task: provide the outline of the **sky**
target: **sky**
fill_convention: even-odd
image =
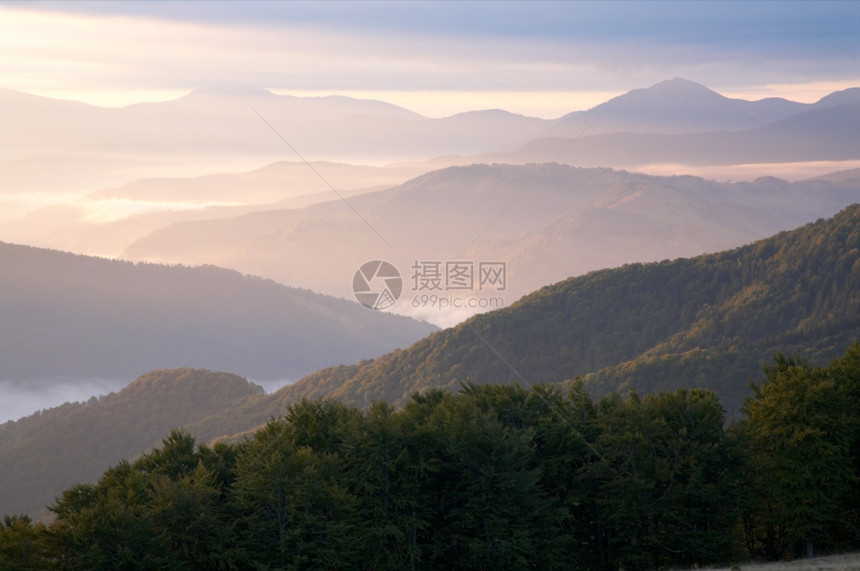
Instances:
[[[698,82],[728,96],[754,100],[773,95],[810,103],[831,92],[860,84],[860,2],[302,2],[156,1],[0,2],[0,88],[111,106],[175,98],[195,88],[264,89],[297,95],[339,94],[390,101],[431,117],[476,109],[503,108],[514,112],[550,118],[593,106],[622,93],[678,76]]]

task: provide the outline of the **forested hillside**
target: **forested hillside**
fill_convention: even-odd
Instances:
[[[377,359],[321,370],[276,393],[283,402],[325,396],[364,406],[377,399],[402,405],[411,393],[433,387],[455,388],[467,381],[482,383],[552,383],[585,375],[587,389],[594,395],[633,388],[643,393],[680,387],[706,387],[718,394],[731,415],[736,415],[750,383],[775,351],[797,352],[820,363],[834,356],[860,334],[860,206],[851,206],[833,217],[743,247],[711,255],[647,264],[634,264],[588,274],[545,287],[505,309],[477,316],[456,327],[432,334],[404,350],[398,350]]]
[[[173,430],[158,447],[133,462],[122,461],[107,470],[96,483],[73,485],[50,507],[57,519],[47,525],[8,515],[0,525],[0,559],[10,569],[392,569],[577,569],[593,571],[644,571],[802,557],[858,549],[860,439],[860,343],[823,368],[778,354],[745,404],[742,422],[726,429],[723,408],[713,392],[699,389],[590,399],[580,381],[564,386],[467,385],[455,396],[438,389],[414,396],[399,410],[378,402],[363,410],[331,400],[301,401],[240,443],[197,446],[190,434]]]
[[[91,399],[85,403],[70,403],[0,426],[0,513],[41,513],[46,504],[63,489],[77,482],[92,481],[108,466],[124,458],[133,459],[157,444],[171,429],[180,427],[188,429],[205,442],[226,433],[231,434],[249,428],[245,424],[235,427],[223,422],[214,432],[198,425],[201,421],[226,409],[238,407],[263,396],[263,389],[234,374],[210,372],[206,370],[175,369],[150,372],[140,377],[118,393]]]
[[[28,498],[18,509],[0,506],[8,510],[36,513],[70,481],[95,477],[105,464],[137,456],[173,426],[183,426],[204,443],[216,437],[249,433],[303,398],[329,397],[362,407],[383,399],[396,407],[408,403],[413,393],[438,388],[454,392],[465,383],[507,384],[515,380],[525,387],[540,383],[557,383],[580,376],[592,397],[634,389],[641,394],[685,388],[709,388],[718,395],[730,418],[739,418],[744,397],[750,395],[749,385],[778,351],[801,355],[820,365],[843,351],[860,333],[860,206],[854,206],[833,217],[738,249],[697,258],[633,265],[593,273],[543,288],[509,308],[476,317],[455,328],[435,333],[411,346],[376,359],[319,371],[271,395],[248,395],[225,400],[204,415],[174,417],[172,423],[148,427],[145,422],[160,410],[160,397],[125,400],[126,391],[94,405],[69,405],[2,426],[0,438],[3,465],[15,467],[5,474],[16,482],[2,489],[15,490],[9,499]],[[127,446],[105,450],[87,469],[68,480],[54,479],[42,486],[42,479],[65,473],[62,456],[54,455],[59,444],[78,466],[105,434],[116,430],[99,416],[110,409],[110,418],[127,416],[129,439],[139,428],[144,432]],[[69,438],[80,429],[54,420],[67,417],[83,424],[86,418],[101,431],[84,438]],[[170,403],[198,400],[197,390],[187,386]],[[44,450],[22,458],[14,451]]]

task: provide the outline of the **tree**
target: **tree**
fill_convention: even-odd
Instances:
[[[269,566],[287,569],[310,568],[347,569],[356,565],[354,555],[358,547],[355,510],[356,500],[341,482],[342,463],[335,453],[317,453],[308,446],[299,446],[287,435],[292,431],[288,420],[270,422],[241,446],[236,465],[236,477],[233,487],[241,544],[250,564],[262,568]]]
[[[32,571],[45,570],[54,568],[48,531],[44,524],[34,524],[28,515],[11,516],[7,515],[0,522],[0,571]]]
[[[813,556],[816,544],[827,545],[829,536],[846,521],[844,506],[852,504],[857,482],[857,461],[855,450],[858,427],[858,402],[855,388],[844,376],[826,368],[811,366],[808,362],[779,354],[774,357],[774,364],[765,368],[765,379],[761,386],[752,385],[753,394],[744,405],[744,429],[749,439],[750,453],[754,460],[753,473],[764,502],[773,509],[767,516],[773,519],[766,528],[779,530],[785,541],[777,544],[778,537],[764,537],[771,545],[768,554],[773,558],[780,558],[790,549],[796,555]]]
[[[146,506],[149,496],[146,477],[125,461],[108,469],[96,485],[78,485],[66,491],[50,509],[58,516],[51,528],[63,550],[60,555],[68,570],[121,570],[174,569],[180,565],[169,555],[169,541],[157,528]]]
[[[428,525],[424,518],[427,507],[422,489],[427,481],[426,467],[420,446],[415,445],[416,427],[409,424],[404,414],[398,413],[386,403],[374,403],[352,433],[344,451],[350,485],[359,500],[364,551],[362,557],[366,567],[372,569],[415,569],[421,560],[421,549],[419,545],[419,535],[424,535]]]
[[[600,457],[595,445],[597,434],[595,405],[586,392],[582,380],[578,378],[564,390],[559,386],[537,385],[529,391],[529,404],[538,411],[534,424],[535,459],[541,475],[539,485],[556,509],[558,532],[557,548],[561,550],[560,561],[566,561],[575,569],[598,569],[603,566],[606,556],[605,534],[596,500],[599,482],[590,472],[590,468]]]
[[[586,468],[586,477],[596,481],[596,546],[606,545],[602,565],[609,568],[650,569],[683,565],[688,566],[722,562],[739,554],[731,533],[737,512],[731,499],[734,489],[733,471],[737,464],[727,444],[723,428],[723,409],[713,393],[700,390],[671,392],[642,397],[632,392],[626,400],[615,394],[598,402],[596,423],[599,431],[595,446],[598,459]]]
[[[529,431],[512,429],[499,420],[498,411],[492,407],[482,412],[468,393],[455,399],[446,399],[436,409],[428,420],[428,425],[439,431],[438,439],[441,444],[439,470],[434,473],[429,488],[435,492],[438,509],[431,521],[433,540],[427,551],[426,563],[432,568],[446,566],[458,569],[487,569],[536,567],[551,568],[558,563],[547,539],[554,537],[557,530],[552,524],[552,505],[538,485],[540,474],[533,464],[534,449]]]
[[[162,442],[162,447],[150,451],[132,464],[124,461],[107,470],[96,485],[76,485],[65,492],[50,509],[58,516],[50,531],[58,558],[70,569],[177,569],[190,567],[209,570],[229,568],[236,557],[230,541],[229,517],[224,510],[223,486],[216,471],[205,466],[204,460],[216,467],[221,460],[229,462],[229,447],[219,446],[216,451],[207,448],[204,455],[195,450],[194,438],[182,431],[174,430]]]
[[[318,453],[331,453],[339,450],[341,444],[350,432],[352,423],[356,422],[360,416],[359,411],[340,402],[330,399],[324,399],[312,401],[305,399],[290,405],[281,425],[284,437],[298,446],[308,447]]]
[[[739,505],[734,501],[740,484],[738,476],[740,457],[737,447],[724,431],[724,409],[714,393],[702,389],[680,390],[646,396],[645,401],[653,410],[653,417],[659,429],[661,446],[661,466],[658,472],[661,490],[660,499],[661,511],[655,536],[664,551],[659,559],[674,566],[689,566],[730,562],[741,557],[740,547],[731,531],[739,516]]]
[[[205,570],[228,569],[236,557],[233,547],[232,532],[222,497],[215,475],[200,463],[191,473],[179,475],[175,479],[159,474],[149,477],[150,497],[147,508],[155,528],[169,543],[168,550],[172,558],[190,568]]]

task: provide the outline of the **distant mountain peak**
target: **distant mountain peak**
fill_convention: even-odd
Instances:
[[[585,112],[584,116],[598,116],[588,134],[607,133],[689,133],[696,132],[738,130],[756,127],[785,118],[803,110],[804,104],[774,98],[756,102],[726,97],[699,83],[683,78],[677,77],[662,81],[646,88],[635,89],[613,98]],[[581,113],[572,113],[562,118],[562,127],[556,133],[568,133],[563,121],[570,121],[575,131],[584,117]]]
[[[488,108],[490,109],[475,110],[467,111],[455,114],[444,119],[450,120],[465,119],[469,120],[476,119],[499,120],[509,119],[526,120],[531,121],[536,119],[536,118],[498,108]]]
[[[856,103],[860,102],[860,87],[854,87],[832,93],[824,97],[814,104],[815,107],[830,107],[840,105]]]
[[[246,87],[239,88],[221,87],[207,87],[196,89],[171,103],[206,111],[213,111],[221,114],[241,111],[247,113],[247,103],[251,103],[255,108],[268,117],[305,121],[339,119],[355,115],[367,115],[411,119],[419,119],[423,116],[409,110],[384,101],[369,99],[361,99],[337,94],[318,96],[307,96],[275,93],[267,89]]]
[[[703,105],[728,99],[723,96],[701,84],[681,78],[675,78],[657,83],[648,88],[634,89],[603,104],[637,102],[654,102],[659,101],[671,105],[682,102],[686,105]]]
[[[659,82],[646,89],[653,90],[677,90],[681,89],[688,90],[695,90],[701,92],[717,93],[704,85],[681,77],[675,77],[675,78]]]
[[[246,98],[251,97],[258,98],[260,97],[271,98],[279,97],[266,89],[258,88],[212,87],[203,87],[194,89],[179,99],[181,100],[218,97],[241,97]]]

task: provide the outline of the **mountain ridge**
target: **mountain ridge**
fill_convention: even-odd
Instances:
[[[774,175],[787,168],[785,161],[835,160],[849,155],[855,160],[856,137],[843,134],[841,140],[808,142],[810,125],[781,137],[748,131],[797,113],[857,102],[860,89],[848,89],[828,95],[813,105],[772,98],[752,102],[724,97],[699,84],[678,78],[618,95],[597,107],[550,120],[490,109],[438,118],[419,117],[409,110],[383,102],[334,96],[302,98],[263,91],[240,93],[195,91],[173,100],[110,108],[1,90],[0,121],[10,136],[0,143],[0,198],[6,207],[0,213],[8,221],[17,221],[46,204],[69,206],[69,193],[87,193],[153,177],[197,177],[211,175],[214,163],[220,172],[246,172],[283,159],[294,159],[290,146],[309,162],[328,161],[374,165],[410,164],[416,168],[480,162],[544,162],[555,159],[572,164],[642,170],[659,163],[694,165],[720,164],[747,164],[752,161],[783,163],[772,168]],[[113,216],[128,216],[125,204],[89,198],[83,206],[110,210]],[[9,242],[26,242],[30,234],[12,229],[0,237]],[[300,184],[302,177],[284,179],[285,188]],[[27,242],[69,249],[62,242]],[[664,139],[670,133],[688,135],[687,139]],[[573,148],[560,155],[570,144],[570,137],[581,138]],[[351,185],[365,189],[375,185],[356,182]],[[851,119],[833,122],[837,127]]]
[[[711,370],[699,380],[673,379],[670,372],[660,390],[693,386],[714,389],[732,414],[736,414],[750,381],[774,351],[809,345],[815,357],[831,358],[860,335],[860,205],[852,205],[835,216],[728,251],[691,258],[647,264],[633,264],[595,272],[544,287],[507,308],[475,316],[456,327],[437,332],[405,349],[353,365],[321,370],[275,393],[284,403],[301,398],[334,397],[362,406],[380,398],[400,404],[414,392],[433,387],[455,388],[459,383],[560,382],[583,374],[595,392],[635,387],[640,392],[652,391],[639,374],[639,382],[625,382],[624,366],[643,358],[678,356],[704,349],[697,362],[684,365],[700,374],[708,368],[708,359],[727,366],[725,374]],[[607,367],[619,368],[613,376],[607,373]],[[585,376],[602,371],[602,378]],[[666,339],[666,344],[653,343],[654,339]]]
[[[371,259],[388,259],[406,276],[415,259],[501,260],[509,263],[507,302],[549,283],[597,269],[628,263],[695,255],[737,246],[839,211],[848,204],[860,201],[860,187],[855,180],[790,183],[766,178],[753,183],[719,183],[696,177],[664,177],[606,169],[573,167],[559,164],[505,165],[477,164],[431,171],[395,187],[350,198],[350,203],[378,233],[397,248],[389,250],[369,228],[337,202],[316,205],[297,211],[265,211],[232,218],[169,225],[127,246],[123,258],[178,263],[211,263],[344,297],[351,295],[348,271]],[[302,271],[288,273],[270,263],[277,258]],[[513,205],[492,224],[487,226],[506,205]],[[487,228],[476,241],[480,228]]]
[[[69,403],[42,411],[21,419],[0,424],[0,481],[0,514],[29,513],[35,518],[46,516],[45,506],[64,489],[74,484],[93,480],[108,466],[123,458],[132,460],[159,443],[162,437],[174,428],[195,426],[194,432],[207,441],[223,434],[196,427],[197,423],[230,407],[241,406],[262,396],[262,388],[235,374],[179,368],[151,371],[140,376],[118,392],[91,398],[86,402]],[[228,429],[230,424],[222,423],[223,428]]]
[[[576,141],[576,145],[558,158],[558,162],[580,166],[609,166],[634,170],[662,164],[679,165],[738,165],[768,162],[775,171],[781,163],[856,160],[860,158],[860,103],[853,102],[845,104],[810,108],[775,121],[740,130],[705,130],[693,132],[663,133],[645,130],[621,132],[610,128],[589,128],[583,132],[587,118],[579,118],[572,132],[556,131],[549,136],[532,140],[517,151],[485,155],[474,159],[519,164],[542,161],[545,157],[556,156]],[[594,126],[604,121],[597,117]]]
[[[768,98],[755,101],[728,98],[698,83],[680,78],[674,78],[643,88],[633,89],[585,111],[571,113],[560,118],[548,136],[575,136],[584,125],[590,123],[588,134],[616,133],[614,132],[669,134],[708,131],[718,128],[722,130],[736,130],[754,127],[784,118],[807,109],[809,105],[780,98]]]
[[[315,370],[323,362],[347,362],[410,342],[432,330],[433,326],[378,312],[368,312],[357,304],[211,266],[194,268],[133,263],[0,243],[0,321],[16,325],[0,329],[0,381],[63,377],[129,378],[146,370],[184,366],[206,367],[215,370],[236,370],[256,379],[294,379],[301,370]]]

